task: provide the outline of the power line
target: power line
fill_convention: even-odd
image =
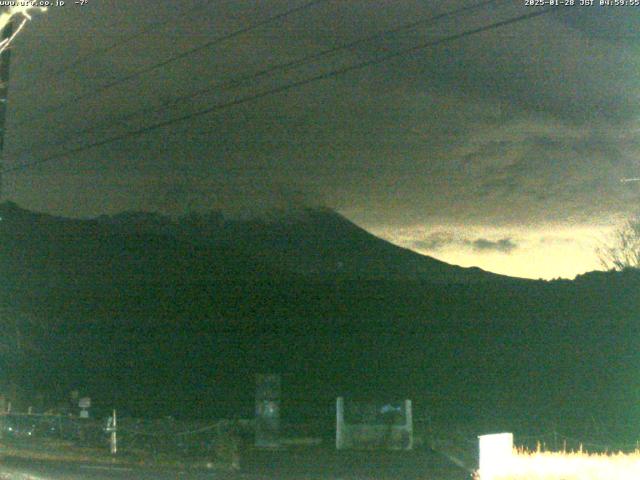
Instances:
[[[179,102],[185,101],[215,90],[224,91],[237,87],[246,82],[258,79],[280,71],[286,71],[322,58],[343,50],[349,49],[380,38],[406,30],[412,29],[421,25],[430,24],[449,17],[453,17],[476,10],[491,4],[505,3],[508,0],[485,0],[471,6],[463,7],[451,10],[376,33],[372,35],[336,46],[322,51],[293,60],[273,65],[253,73],[244,75],[200,89],[172,99],[171,103],[175,104]],[[116,118],[107,118],[100,122],[76,132],[72,135],[63,138],[53,144],[55,146],[61,146],[82,135],[94,132],[104,127],[108,127],[114,123],[121,123],[141,115],[160,111],[165,109],[166,105],[162,104],[140,109]],[[16,153],[18,157],[26,151]]]
[[[18,91],[28,91],[36,87],[43,82],[49,82],[52,77],[60,76],[90,60],[102,55],[106,54],[122,46],[130,43],[150,33],[154,32],[159,28],[174,22],[176,18],[172,17],[168,19],[163,19],[149,24],[144,28],[136,33],[114,42],[112,44],[94,49],[63,66],[56,69],[52,68],[45,72],[39,81],[24,83],[24,88],[20,88],[20,84],[16,89]],[[193,16],[205,8],[207,5],[203,3],[191,9],[186,9],[178,14],[184,16]]]
[[[3,172],[13,172],[25,169],[44,163],[105,145],[117,141],[142,135],[152,131],[228,108],[256,100],[318,81],[334,77],[416,52],[423,49],[435,46],[466,37],[536,17],[551,12],[554,8],[548,7],[538,11],[494,23],[411,47],[376,58],[348,66],[332,70],[328,72],[276,87],[262,92],[212,106],[195,112],[140,128],[123,134],[117,135],[80,147],[48,156],[36,161],[3,170]]]
[[[280,93],[319,81],[339,76],[357,70],[382,63],[392,59],[408,55],[423,49],[436,46],[477,34],[496,29],[540,16],[555,11],[556,7],[548,7],[543,9],[452,35],[407,48],[373,59],[333,70],[304,79],[288,83],[265,91],[226,102],[213,105],[204,109],[137,129],[123,134],[117,135],[79,147],[48,156],[35,161],[2,170],[3,173],[11,173],[24,170],[42,164],[63,158],[121,140],[138,136],[175,124],[213,113],[217,111],[253,101],[272,95]]]
[[[203,50],[208,49],[223,42],[244,34],[273,22],[320,4],[330,0],[314,0],[281,13],[271,16],[245,27],[239,29],[227,34],[217,37],[212,40],[193,48],[187,50],[166,59],[133,72],[120,78],[91,89],[85,93],[74,97],[51,107],[45,108],[21,121],[15,123],[14,126],[24,125],[34,118],[39,114],[43,114],[47,115],[53,113],[70,105],[75,104],[88,98],[93,98],[97,95],[117,86],[140,77],[155,70],[165,67],[170,64],[194,54]]]

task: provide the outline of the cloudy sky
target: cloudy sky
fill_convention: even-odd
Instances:
[[[68,3],[35,17],[16,41],[13,51],[6,143],[5,195],[26,208],[73,216],[91,216],[133,208],[178,213],[193,209],[221,208],[238,213],[305,202],[333,207],[366,229],[393,242],[452,263],[533,278],[570,277],[600,267],[593,249],[639,204],[640,183],[619,181],[640,176],[640,7],[559,7],[550,13],[425,48],[412,48],[538,11],[521,1],[307,0],[132,1],[90,0],[84,7]],[[204,109],[213,111],[92,148],[83,147]],[[406,49],[412,52],[379,62],[375,60]],[[259,74],[291,61],[296,67]],[[448,10],[459,13],[428,20]],[[359,69],[350,67],[370,60],[372,64]],[[315,81],[303,81],[337,71]]]

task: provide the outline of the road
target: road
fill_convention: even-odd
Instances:
[[[35,461],[22,458],[10,457],[3,457],[0,464],[0,480],[168,480],[187,479],[202,480],[240,478],[236,476],[230,476],[209,470],[200,470],[162,469],[147,467],[127,466],[53,461]]]
[[[222,480],[298,480],[302,478],[309,480],[469,480],[470,474],[440,455],[428,450],[413,452],[339,452],[329,449],[301,449],[282,451],[253,451],[245,457],[240,473],[202,469],[178,469],[96,464],[53,461],[35,461],[13,457],[4,457],[0,464],[0,480],[180,480],[184,479],[203,480],[217,479]]]
[[[457,466],[444,456],[426,448],[408,452],[360,451],[339,451],[327,447],[314,449],[294,449],[277,452],[261,451],[254,451],[250,458],[244,459],[242,471],[244,475],[259,479],[316,480],[470,480],[470,473]]]

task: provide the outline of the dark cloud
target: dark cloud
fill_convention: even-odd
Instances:
[[[625,8],[617,9],[612,9],[606,6],[594,5],[593,8],[583,8],[571,15],[566,15],[561,18],[564,23],[578,30],[587,37],[603,40],[611,43],[615,45],[621,42],[640,41],[640,16],[629,12]]]
[[[172,214],[180,214],[184,212],[197,212],[215,210],[220,212],[227,216],[248,218],[249,217],[260,216],[274,212],[296,212],[305,207],[318,207],[324,205],[321,201],[304,191],[295,189],[291,184],[266,184],[257,179],[253,182],[243,183],[226,182],[210,184],[210,188],[196,188],[185,179],[180,179],[168,184],[159,184],[154,194],[149,196],[145,205],[145,209],[166,212]]]
[[[543,245],[568,245],[575,244],[576,240],[575,238],[571,238],[552,236],[544,236],[539,239],[539,243]]]
[[[105,209],[186,209],[224,206],[232,210],[287,204],[292,196],[339,209],[364,225],[395,224],[537,225],[580,218],[582,222],[626,211],[639,196],[634,185],[621,186],[618,178],[639,176],[637,129],[640,55],[628,36],[640,30],[624,8],[575,8],[504,27],[374,66],[245,103],[147,135],[113,143],[8,178],[8,195],[23,205],[75,215],[98,214]],[[16,43],[13,53],[6,152],[9,166],[60,150],[50,144],[104,118],[117,118],[150,105],[162,106],[162,110],[110,125],[70,145],[76,146],[190,112],[208,105],[226,102],[399,49],[532,11],[518,2],[479,10],[470,15],[402,32],[328,56],[307,66],[175,103],[176,97],[221,82],[469,3],[457,0],[445,6],[414,0],[329,2],[252,31],[105,92],[96,92],[100,85],[301,3],[282,0],[215,2],[181,1],[179,14],[173,4],[142,0],[124,9],[116,0],[103,0],[83,8],[57,8],[35,18]],[[57,77],[49,73],[98,48],[137,33],[155,22],[153,31]],[[436,237],[423,240],[425,249],[440,249],[456,239]],[[87,97],[47,116],[43,110],[79,96]]]
[[[470,239],[462,237],[451,232],[444,231],[440,231],[429,234],[426,238],[419,240],[414,240],[412,243],[413,248],[431,252],[435,252],[449,248],[469,248],[476,252],[483,253],[494,251],[507,254],[518,248],[517,243],[511,238],[506,237],[496,240],[489,240],[485,238]]]
[[[482,238],[470,242],[470,244],[474,250],[481,252],[491,251],[495,251],[503,253],[509,253],[517,248],[517,244],[513,240],[509,238],[505,238],[494,241],[489,240]]]
[[[418,249],[432,251],[437,251],[452,245],[458,244],[459,242],[453,234],[448,232],[436,232],[431,234],[426,238],[422,240],[417,240],[413,242],[413,246]]]

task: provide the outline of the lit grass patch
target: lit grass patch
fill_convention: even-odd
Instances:
[[[489,475],[480,474],[477,478],[481,480],[636,480],[640,479],[640,451],[626,454],[622,453],[597,454],[580,451],[574,452],[565,452],[525,451],[516,449],[508,460],[503,458],[499,465],[494,465]]]

